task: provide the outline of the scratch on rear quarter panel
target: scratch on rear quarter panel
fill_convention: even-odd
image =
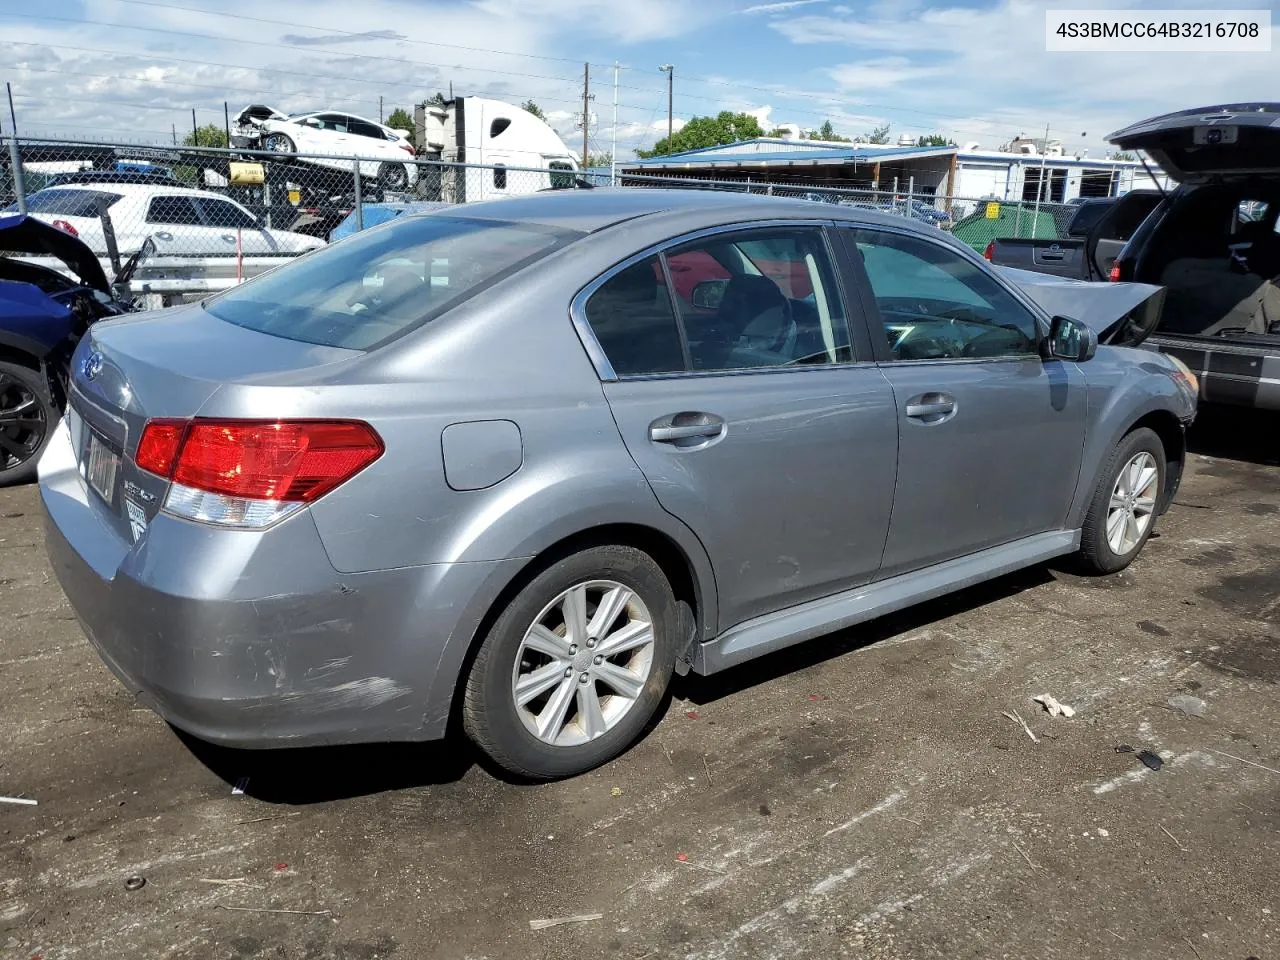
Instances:
[[[369,709],[399,698],[407,696],[412,692],[410,688],[385,677],[370,677],[325,688],[291,692],[284,695],[283,699],[307,710],[326,711],[346,708]]]

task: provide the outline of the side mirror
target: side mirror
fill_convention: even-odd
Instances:
[[[714,310],[718,308],[722,300],[728,281],[723,279],[713,279],[698,283],[693,289],[691,297],[692,305],[700,309]]]
[[[1076,362],[1083,362],[1092,358],[1096,353],[1098,345],[1098,336],[1093,330],[1077,320],[1063,316],[1052,317],[1048,348],[1049,355],[1054,358]]]

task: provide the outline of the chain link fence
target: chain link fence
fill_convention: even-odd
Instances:
[[[772,183],[746,179],[707,180],[590,168],[579,171],[561,159],[542,168],[454,163],[434,159],[349,156],[254,150],[155,146],[10,138],[0,152],[0,209],[28,213],[82,239],[99,257],[109,278],[117,278],[141,306],[159,306],[219,291],[315,248],[404,213],[550,190],[590,187],[712,189],[791,198],[878,210],[952,233],[980,253],[993,238],[1052,238],[1063,237],[1075,206],[1010,202],[992,197],[958,197],[876,190],[830,180],[819,183]]]

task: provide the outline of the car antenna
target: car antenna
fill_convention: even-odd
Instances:
[[[1151,169],[1142,153],[1139,151],[1137,155],[1139,160],[1142,164],[1149,177],[1155,185],[1161,196],[1162,200],[1167,200],[1167,194],[1164,188]]]

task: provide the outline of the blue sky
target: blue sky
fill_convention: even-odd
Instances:
[[[593,63],[592,150],[607,148],[616,131],[622,156],[666,133],[666,93],[659,64],[674,63],[676,120],[726,109],[754,112],[766,123],[816,127],[829,118],[839,132],[852,136],[888,122],[894,135],[936,132],[991,148],[1019,133],[1041,135],[1045,125],[1072,150],[1105,151],[1104,135],[1129,121],[1167,110],[1233,100],[1280,100],[1280,51],[1251,54],[1065,54],[1044,50],[1044,11],[1050,7],[1152,10],[1207,7],[1205,0],[1132,2],[1013,0],[517,0],[284,0],[51,0],[0,0],[0,79],[13,82],[19,125],[24,133],[163,141],[171,128],[188,129],[193,106],[203,122],[221,121],[222,103],[269,102],[290,111],[331,106],[377,118],[379,95],[387,111],[442,90],[538,101],[573,147],[583,59]],[[612,63],[620,63],[618,126],[612,126]],[[1277,5],[1233,0],[1232,8],[1270,8],[1275,18]]]

